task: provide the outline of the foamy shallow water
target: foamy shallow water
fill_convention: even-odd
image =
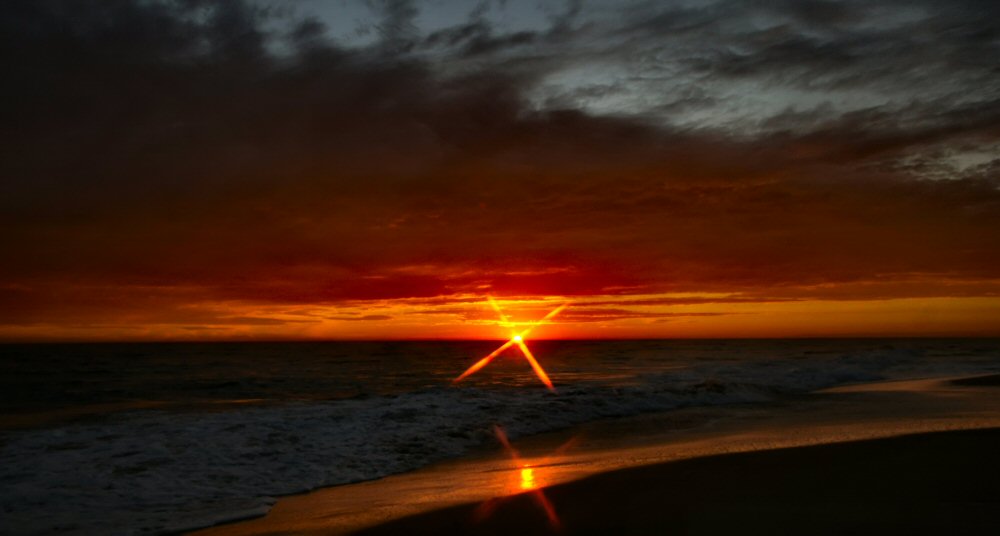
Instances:
[[[691,406],[754,402],[846,383],[892,378],[1000,371],[998,345],[976,341],[947,348],[877,346],[853,351],[808,352],[775,359],[691,359],[683,365],[637,368],[626,382],[591,375],[553,374],[559,388],[555,395],[530,383],[502,386],[483,384],[431,387],[396,393],[322,402],[295,402],[212,413],[145,411],[114,415],[102,421],[4,432],[0,452],[0,499],[4,516],[0,530],[10,534],[147,534],[189,529],[265,513],[277,496],[404,472],[441,459],[459,456],[491,440],[491,425],[501,423],[513,438],[599,419]],[[589,356],[582,364],[600,365],[600,357]]]

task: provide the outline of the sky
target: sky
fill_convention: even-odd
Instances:
[[[225,340],[497,338],[508,336],[485,299],[493,295],[514,321],[531,322],[565,301],[572,305],[532,337],[575,338],[909,336],[999,336],[1000,327],[1000,4],[992,0],[583,1],[309,0],[298,1],[12,0],[0,6],[0,277],[0,341]]]

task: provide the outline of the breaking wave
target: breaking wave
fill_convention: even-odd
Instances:
[[[535,387],[495,388],[447,386],[391,395],[203,413],[132,412],[98,423],[81,423],[40,430],[9,431],[2,435],[0,478],[5,525],[21,534],[71,533],[146,534],[191,529],[266,513],[277,496],[370,479],[411,470],[437,460],[458,456],[491,440],[490,426],[501,422],[511,436],[522,436],[595,420],[684,407],[764,401],[786,393],[805,392],[833,385],[892,377],[982,371],[982,361],[934,360],[911,350],[891,349],[850,355],[821,355],[768,361],[712,363],[636,376],[629,382],[619,384],[588,380],[560,385],[556,394]]]

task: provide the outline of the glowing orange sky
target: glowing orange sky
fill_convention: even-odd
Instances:
[[[1000,299],[985,297],[953,298],[949,297],[860,300],[731,301],[738,297],[717,295],[698,296],[688,294],[629,297],[611,296],[577,297],[573,307],[531,337],[537,339],[660,338],[916,336],[998,336],[996,319],[1000,317]],[[139,316],[102,319],[93,323],[66,323],[0,327],[0,337],[11,340],[272,340],[295,339],[509,339],[509,329],[498,325],[489,307],[469,296],[455,298],[455,302],[429,304],[424,300],[384,300],[354,303],[348,306],[286,306],[221,303],[181,310],[183,317],[165,322]],[[563,302],[561,296],[500,301],[513,320],[531,321]],[[198,318],[212,318],[206,322],[185,322]]]
[[[896,21],[922,30],[948,12],[967,30],[936,33],[918,62],[907,31],[883,32],[864,9],[837,22],[854,27],[814,44],[816,23],[755,3],[733,5],[734,18],[706,21],[715,33],[652,31],[648,24],[687,19],[687,8],[653,2],[627,9],[582,6],[550,29],[510,34],[460,9],[446,28],[428,27],[415,7],[407,36],[333,39],[321,23],[235,1],[213,7],[179,2],[102,3],[57,9],[31,2],[9,7],[9,54],[0,104],[5,120],[0,167],[0,341],[508,338],[482,300],[493,294],[513,319],[535,319],[566,300],[575,305],[538,336],[549,338],[894,336],[1000,335],[1000,109],[990,81],[998,77],[992,48],[981,49],[984,18],[943,2]],[[368,30],[397,20],[373,7]],[[342,20],[327,6],[323,20]]]

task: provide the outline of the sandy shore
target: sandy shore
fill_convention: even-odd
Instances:
[[[889,382],[842,387],[769,404],[719,408],[697,408],[602,422],[513,442],[521,457],[514,462],[502,448],[377,481],[325,489],[281,499],[267,517],[198,531],[202,535],[335,534],[364,530],[374,533],[586,533],[790,533],[927,533],[953,526],[951,533],[983,533],[1000,527],[1000,521],[988,515],[1000,509],[1000,463],[994,461],[1000,448],[1000,401],[999,376],[967,380],[941,379]]]
[[[534,494],[520,494],[500,503],[486,515],[477,515],[478,505],[463,505],[405,518],[366,530],[361,534],[547,534],[555,532],[575,534],[996,534],[1000,526],[1000,461],[1000,429],[921,434],[885,439],[707,457],[616,471],[544,489],[544,495],[556,517],[552,523]]]

